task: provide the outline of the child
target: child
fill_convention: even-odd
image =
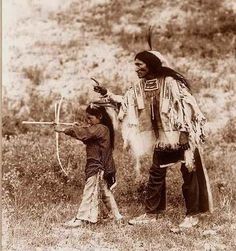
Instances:
[[[87,119],[90,126],[86,127],[81,127],[74,125],[68,128],[64,129],[58,126],[54,127],[56,132],[61,132],[82,141],[86,146],[87,160],[85,169],[86,179],[82,200],[76,217],[64,224],[66,227],[76,227],[80,226],[85,222],[95,223],[98,221],[99,209],[99,197],[100,197],[109,211],[111,211],[117,221],[121,220],[122,216],[119,212],[117,205],[111,190],[116,185],[115,174],[116,171],[112,154],[114,147],[114,130],[111,118],[109,116],[104,107],[101,107],[90,103],[86,110]]]

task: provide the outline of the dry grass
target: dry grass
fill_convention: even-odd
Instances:
[[[16,219],[14,213],[10,218],[8,237],[4,236],[4,250],[87,250],[235,250],[235,231],[236,223],[233,211],[229,209],[230,205],[222,202],[222,207],[217,208],[213,215],[206,215],[202,217],[201,222],[198,227],[177,233],[173,233],[169,230],[178,224],[183,215],[178,212],[182,208],[170,206],[164,217],[160,218],[156,223],[149,225],[135,226],[131,226],[127,224],[118,225],[113,222],[102,222],[96,225],[88,225],[81,228],[73,229],[66,229],[60,224],[73,216],[77,206],[68,204],[61,204],[45,207],[44,212],[36,218],[31,218],[28,212],[23,214],[20,218]],[[128,209],[124,204],[120,211],[124,212]],[[132,215],[124,215],[129,218]]]
[[[169,170],[167,176],[168,198],[168,207],[165,214],[160,217],[156,223],[149,225],[133,226],[127,225],[127,220],[143,212],[142,203],[142,194],[136,190],[139,186],[134,184],[134,173],[132,173],[130,156],[121,150],[121,143],[118,138],[115,160],[118,168],[118,184],[115,195],[121,211],[125,218],[124,224],[118,225],[111,221],[101,220],[97,225],[87,225],[81,228],[69,229],[64,228],[61,224],[74,216],[81,198],[81,187],[68,188],[68,182],[63,185],[69,191],[65,200],[60,199],[62,192],[58,186],[57,194],[50,189],[47,194],[42,194],[38,198],[28,196],[29,191],[24,190],[23,194],[16,191],[16,196],[13,204],[4,200],[4,221],[3,250],[27,250],[31,251],[38,250],[141,250],[221,250],[234,250],[236,246],[235,240],[236,220],[234,213],[235,209],[235,194],[236,188],[234,183],[235,175],[233,171],[235,147],[233,143],[229,144],[222,144],[215,147],[214,142],[217,134],[212,136],[205,148],[205,158],[209,173],[213,194],[215,209],[212,214],[204,214],[200,216],[200,224],[195,228],[174,233],[170,230],[176,227],[184,217],[184,205],[181,190],[181,175],[178,166]],[[150,162],[146,159],[144,163],[144,182],[147,178],[147,173]],[[46,181],[51,179],[47,175],[47,169],[43,177]],[[49,147],[43,139],[44,147]],[[83,170],[74,170],[78,174]],[[222,158],[222,165],[217,161]],[[29,183],[28,190],[33,189]],[[34,181],[37,185],[38,176]],[[44,190],[40,188],[37,193]],[[47,155],[47,149],[43,154]],[[227,157],[223,154],[227,151]],[[34,152],[33,143],[31,147]],[[44,161],[48,161],[46,156]],[[51,199],[55,200],[53,204]]]

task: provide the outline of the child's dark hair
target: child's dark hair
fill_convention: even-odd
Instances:
[[[110,134],[110,140],[111,148],[114,149],[115,134],[113,125],[112,120],[106,110],[105,107],[101,106],[94,105],[94,107],[91,103],[86,109],[86,112],[91,115],[95,116],[100,119],[101,117],[101,124],[102,124],[108,127]]]

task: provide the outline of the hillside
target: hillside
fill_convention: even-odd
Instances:
[[[229,102],[235,103],[233,95],[235,76],[234,72],[235,54],[235,28],[233,22],[235,15],[235,6],[232,1],[217,1],[213,2],[209,0],[202,4],[191,1],[146,1],[145,5],[137,1],[128,1],[118,3],[110,0],[79,1],[60,1],[60,3],[48,3],[48,1],[25,0],[20,2],[12,0],[3,4],[3,9],[6,14],[3,19],[3,55],[4,59],[3,72],[3,94],[6,107],[11,110],[19,110],[24,103],[30,111],[32,91],[43,97],[47,97],[53,93],[60,94],[69,99],[89,93],[89,97],[94,98],[90,77],[95,77],[104,84],[119,91],[124,90],[131,81],[137,81],[132,63],[135,52],[148,48],[145,35],[150,24],[153,28],[153,45],[164,54],[175,68],[186,74],[192,82],[193,90],[196,90],[196,95],[207,96],[208,103],[204,101],[203,111],[208,115],[217,107],[217,114],[224,113],[225,120],[215,118],[215,126],[233,116],[235,109],[224,105]]]

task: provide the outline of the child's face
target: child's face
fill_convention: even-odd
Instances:
[[[101,119],[96,117],[97,116],[92,115],[88,113],[86,115],[87,120],[90,125],[94,125],[100,123]]]

